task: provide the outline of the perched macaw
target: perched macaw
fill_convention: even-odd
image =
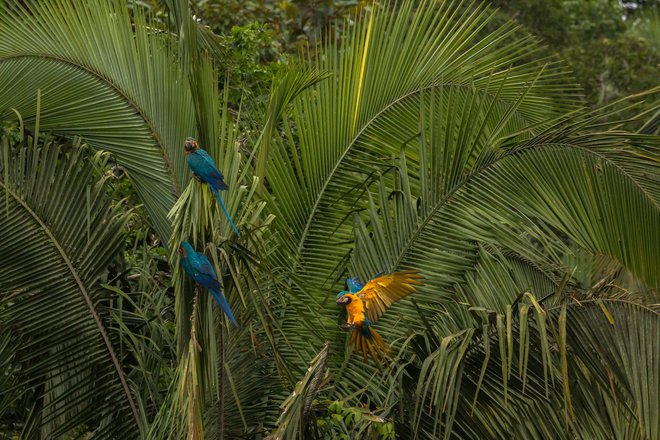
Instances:
[[[348,315],[347,324],[352,329],[350,341],[356,351],[361,352],[365,358],[369,354],[379,366],[379,359],[386,359],[388,347],[380,335],[373,329],[372,324],[378,320],[390,305],[416,291],[416,286],[423,284],[419,281],[423,277],[417,270],[405,270],[375,277],[365,284],[361,283],[357,277],[347,279],[348,291],[342,291],[337,296],[336,303],[345,308]]]
[[[203,149],[199,147],[194,138],[186,138],[184,149],[187,156],[187,163],[193,172],[193,174],[197,180],[208,184],[215,195],[231,226],[240,238],[240,235],[227,210],[219,194],[219,190],[227,190],[228,186],[224,181],[224,177],[215,164],[211,156]]]
[[[181,256],[181,264],[184,270],[196,283],[209,289],[216,301],[235,327],[237,327],[237,323],[233,315],[229,305],[222,292],[222,286],[218,280],[211,263],[207,257],[202,253],[196,252],[188,242],[183,242],[179,249]]]

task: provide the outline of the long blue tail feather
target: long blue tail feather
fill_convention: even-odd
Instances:
[[[238,237],[240,237],[240,235],[228,212],[225,206],[217,189],[211,187],[212,191],[215,193],[216,197],[230,224],[234,230]]]
[[[224,296],[221,292],[218,292],[214,289],[209,289],[218,304],[227,316],[234,326],[235,327],[239,327],[233,315],[229,305]]]

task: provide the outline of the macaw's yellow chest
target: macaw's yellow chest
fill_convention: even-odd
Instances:
[[[364,312],[365,310],[365,306],[363,301],[355,295],[351,295],[351,303],[347,304],[346,308],[348,315],[348,323],[358,325],[363,324],[365,320]]]

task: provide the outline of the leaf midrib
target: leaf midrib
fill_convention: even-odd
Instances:
[[[42,220],[25,202],[22,198],[8,187],[5,182],[0,181],[0,187],[16,201],[33,219],[43,231],[59,253],[62,260],[69,270],[83,297],[96,324],[111,358],[114,367],[120,380],[122,387],[128,401],[137,426],[140,426],[140,419],[122,368],[116,355],[102,321],[97,313],[87,290],[70,259],[50,229]]]

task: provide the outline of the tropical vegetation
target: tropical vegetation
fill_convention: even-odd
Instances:
[[[42,0],[3,3],[0,15],[0,102],[2,151],[0,172],[0,438],[233,439],[237,438],[660,439],[660,346],[656,341],[660,328],[660,86],[645,78],[629,97],[618,82],[602,82],[607,97],[580,86],[582,73],[561,58],[572,50],[548,50],[538,39],[488,5],[450,1],[348,2],[341,11],[325,11],[325,32],[311,31],[298,2],[282,2],[288,31],[271,38],[277,56],[250,56],[262,43],[258,25],[222,33],[222,21],[208,27],[196,14],[212,3],[201,1]],[[403,269],[418,269],[425,278],[415,294],[395,304],[375,326],[392,347],[389,361],[381,366],[351,350],[335,300],[348,275],[364,278]],[[178,247],[185,240],[211,259],[239,325],[234,329],[206,292],[193,284],[180,269]],[[222,196],[241,234],[238,238],[208,187],[194,180],[185,163],[183,143],[191,135],[216,159],[230,187]],[[652,13],[632,37],[657,64],[658,53],[641,38],[654,32]],[[310,46],[295,43],[304,36],[318,39]]]

